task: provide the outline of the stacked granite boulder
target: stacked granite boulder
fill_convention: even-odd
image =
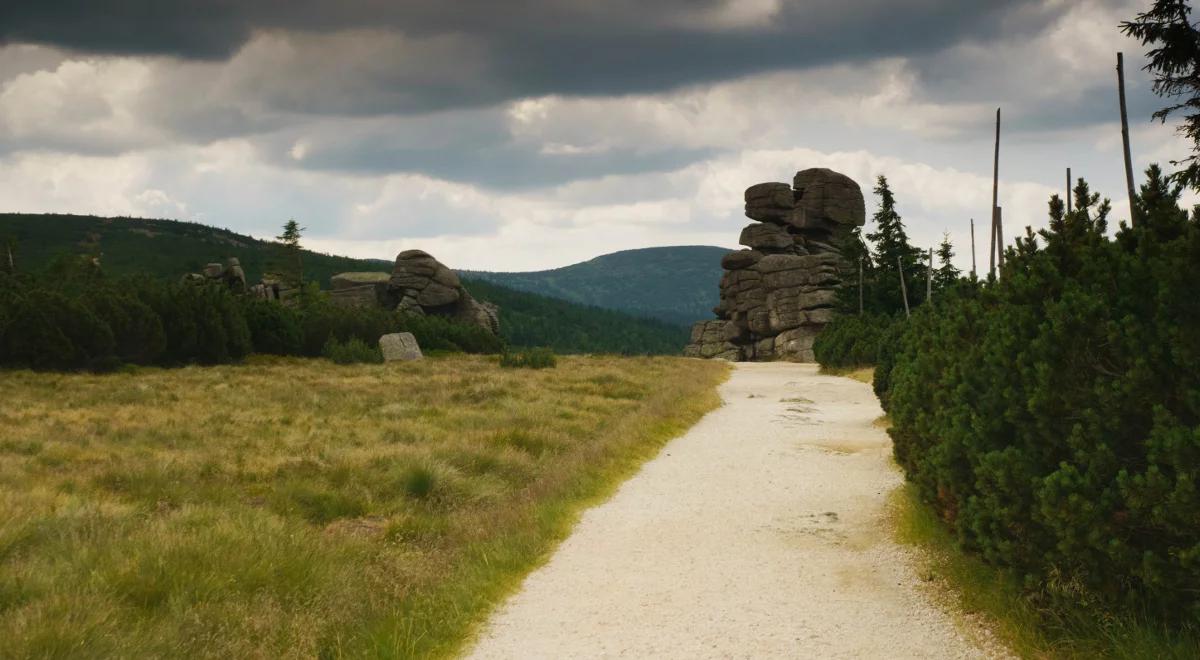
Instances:
[[[828,169],[816,168],[797,172],[791,186],[785,183],[760,183],[745,190],[745,214],[755,222],[742,229],[739,243],[749,248],[725,254],[721,266],[726,271],[720,283],[720,304],[713,310],[718,319],[695,323],[685,355],[734,361],[786,360],[812,362],[812,341],[833,317],[837,291],[848,268],[838,248],[855,228],[865,223],[865,202],[860,188],[851,178]]]
[[[456,274],[429,254],[420,250],[407,250],[398,255],[391,273],[342,273],[331,277],[332,297],[335,302],[346,305],[376,305],[414,315],[437,315],[484,328],[499,335],[498,307],[489,303],[476,301],[462,285]]]
[[[184,281],[190,281],[199,283],[206,282],[220,283],[234,293],[241,294],[247,292],[247,283],[244,271],[238,258],[230,257],[224,264],[217,262],[207,264],[201,273],[190,273],[183,276]]]

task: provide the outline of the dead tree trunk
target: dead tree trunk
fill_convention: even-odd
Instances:
[[[863,301],[864,297],[863,290],[863,257],[860,255],[858,262],[858,281],[859,315],[862,316],[864,312],[864,306]]]
[[[1072,213],[1072,185],[1071,168],[1067,167],[1066,172],[1067,187],[1066,194],[1066,205],[1067,213]]]
[[[1003,232],[1002,207],[997,206],[995,211],[996,211],[997,246],[998,250],[997,254],[998,258],[998,264],[1002,272],[1004,264],[1004,245]]]
[[[906,318],[910,316],[910,310],[907,298],[907,293],[902,264],[902,260],[898,255],[897,260],[903,302],[906,314]]]
[[[927,279],[926,302],[931,304],[932,294],[932,285],[933,263],[933,248],[931,247],[928,253]]]
[[[971,248],[972,264],[972,268],[971,272],[973,277],[977,277],[976,262],[976,256],[975,237],[973,217],[970,222]]]
[[[997,219],[996,209],[998,202],[998,168],[1000,137],[1001,111],[997,107],[996,118],[994,156],[993,188],[992,201],[990,250],[989,257],[989,270],[990,276],[994,277],[996,265]]]
[[[1120,113],[1123,143],[1124,160],[1131,225],[1135,227],[1138,223],[1136,203],[1136,196],[1131,158],[1130,143],[1126,104],[1123,63],[1123,53],[1117,52],[1117,67],[1119,94]]]

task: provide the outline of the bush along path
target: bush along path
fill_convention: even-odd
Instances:
[[[913,657],[930,658],[1003,657],[1004,651],[988,643],[983,632],[958,628],[950,615],[934,605],[907,552],[890,540],[887,500],[903,479],[891,462],[888,436],[872,423],[882,414],[869,386],[849,379],[818,375],[815,366],[780,363],[740,364],[721,392],[725,404],[667,446],[607,502],[587,512],[548,563],[527,578],[521,590],[492,618],[469,655],[476,658],[649,657]]]

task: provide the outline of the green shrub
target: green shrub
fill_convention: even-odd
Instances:
[[[120,361],[141,364],[150,364],[159,358],[166,349],[166,338],[161,320],[153,309],[133,296],[98,288],[87,298],[87,304],[94,314],[110,328],[114,339],[115,349],[114,357]]]
[[[187,281],[165,282],[147,277],[108,280],[91,259],[66,257],[55,260],[42,276],[0,273],[0,366],[42,369],[112,371],[122,363],[176,365],[192,363],[217,364],[237,361],[252,352],[283,355],[330,356],[351,361],[379,361],[375,347],[380,336],[395,332],[411,331],[426,351],[497,353],[505,347],[503,341],[486,329],[435,316],[408,316],[376,307],[340,307],[312,285],[304,288],[293,306],[236,296],[219,284]]]
[[[272,301],[252,300],[244,303],[243,310],[255,353],[281,355],[298,355],[302,351],[304,339],[300,314],[292,308]]]
[[[539,369],[556,367],[557,359],[553,351],[548,348],[535,348],[514,352],[507,351],[501,354],[499,366],[507,368],[524,368]]]
[[[844,315],[837,318],[825,327],[815,340],[813,348],[816,359],[823,367],[852,367],[871,366],[878,363],[879,357],[880,343],[895,320],[890,315]]]
[[[76,369],[85,367],[92,360],[113,354],[114,346],[112,331],[86,307],[58,292],[33,288],[16,300],[5,328],[0,359],[5,365],[38,369]]]
[[[373,363],[383,363],[383,357],[379,348],[368,344],[357,338],[352,338],[345,342],[341,342],[331,337],[326,343],[322,351],[322,356],[338,364]]]
[[[1057,199],[1052,200],[1050,229],[1021,239],[1009,251],[1000,281],[981,290],[968,288],[912,315],[883,356],[879,370],[888,404],[896,457],[913,483],[967,548],[1023,577],[1031,595],[1050,608],[1101,610],[1126,609],[1176,623],[1200,621],[1200,297],[1200,226],[1177,207],[1178,196],[1153,172],[1140,198],[1146,222],[1135,230],[1122,228],[1112,240],[1105,234],[1107,208],[1082,185],[1076,189],[1077,210],[1066,215]]]

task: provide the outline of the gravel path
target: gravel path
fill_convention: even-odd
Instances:
[[[888,539],[885,498],[903,479],[891,462],[888,436],[871,423],[882,414],[869,386],[847,379],[819,375],[812,364],[740,364],[721,391],[725,404],[667,446],[607,502],[586,512],[569,538],[492,617],[469,658],[972,658],[993,656],[963,636],[948,615],[933,604],[907,553]]]

